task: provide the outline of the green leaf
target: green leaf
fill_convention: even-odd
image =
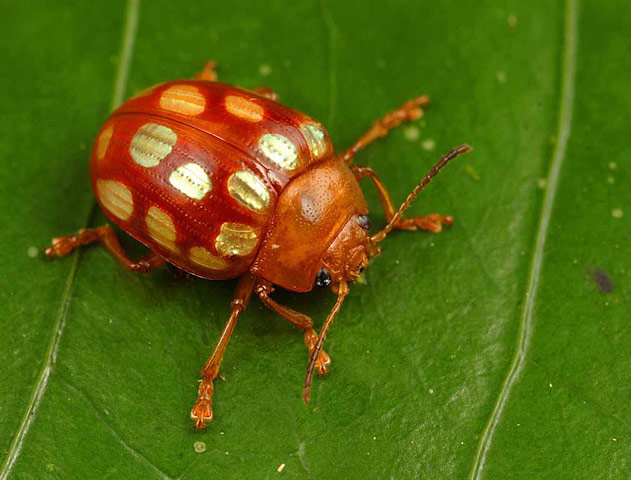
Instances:
[[[607,2],[393,1],[370,7],[370,2],[204,2],[78,2],[28,0],[5,5],[2,20],[3,86],[0,191],[3,233],[0,239],[0,370],[0,478],[467,478],[625,478],[629,476],[631,375],[629,313],[631,262],[631,147],[625,142],[631,122],[630,68],[631,4],[618,0]],[[330,375],[315,379],[311,404],[302,405],[301,390],[308,355],[300,332],[254,301],[241,319],[228,348],[214,396],[215,419],[206,431],[194,431],[188,414],[195,399],[199,369],[211,351],[227,317],[235,282],[175,281],[166,269],[143,277],[123,269],[102,248],[89,248],[58,261],[47,261],[41,253],[51,238],[107,221],[96,208],[89,185],[88,159],[91,142],[114,103],[157,82],[193,76],[210,57],[219,62],[221,80],[247,87],[268,83],[279,93],[282,101],[323,121],[341,150],[355,140],[377,117],[419,93],[428,93],[434,102],[422,120],[398,130],[358,155],[357,162],[375,167],[397,201],[401,201],[442,152],[459,143],[472,143],[475,152],[454,162],[424,192],[411,213],[452,213],[455,226],[439,235],[394,233],[383,244],[384,252],[353,287],[325,343],[333,361]],[[322,322],[334,300],[330,293],[293,294],[279,291],[275,298]],[[375,226],[385,223],[374,190],[364,185]],[[143,251],[128,239],[125,248]]]

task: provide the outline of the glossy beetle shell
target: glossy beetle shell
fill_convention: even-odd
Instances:
[[[178,267],[203,278],[222,279],[239,276],[250,268],[266,235],[280,195],[291,180],[299,176],[316,163],[330,159],[333,149],[327,133],[320,124],[301,113],[248,91],[217,82],[195,80],[164,83],[147,90],[125,102],[107,120],[96,139],[91,158],[92,184],[97,200],[108,216],[125,231]]]

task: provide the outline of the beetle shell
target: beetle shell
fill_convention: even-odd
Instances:
[[[250,268],[265,235],[279,196],[291,180],[305,172],[310,166],[331,157],[333,150],[328,134],[320,124],[301,113],[248,91],[221,83],[195,80],[164,83],[147,90],[125,102],[107,120],[97,137],[91,156],[91,179],[97,200],[110,219],[135,238],[180,268],[202,278],[221,279],[239,276]]]

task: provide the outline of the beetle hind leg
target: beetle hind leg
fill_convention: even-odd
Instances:
[[[283,318],[293,324],[304,332],[304,340],[311,356],[316,346],[318,339],[318,335],[313,326],[312,318],[279,304],[269,296],[273,291],[272,285],[268,282],[261,281],[256,287],[256,292],[263,304]],[[320,350],[317,358],[315,364],[319,374],[323,375],[328,373],[331,362],[329,355],[324,350]]]
[[[92,243],[99,242],[108,250],[121,265],[130,270],[141,273],[148,273],[166,264],[165,260],[153,251],[147,254],[135,262],[131,260],[123,249],[119,242],[115,232],[111,227],[106,225],[101,227],[88,229],[82,229],[78,233],[62,237],[53,238],[51,245],[44,251],[49,258],[54,258],[55,256],[64,257],[80,246],[88,245]]]

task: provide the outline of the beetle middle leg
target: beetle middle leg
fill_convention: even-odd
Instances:
[[[81,230],[78,233],[62,237],[54,238],[51,245],[45,251],[46,255],[50,258],[57,256],[62,257],[67,255],[77,248],[86,245],[96,242],[100,242],[114,257],[121,265],[130,270],[141,273],[148,273],[166,264],[166,261],[156,253],[152,251],[147,254],[135,262],[131,260],[123,249],[119,242],[115,232],[110,226],[106,225],[101,227]]]
[[[198,392],[198,398],[191,412],[190,416],[194,421],[197,428],[205,428],[207,421],[211,421],[213,417],[212,402],[212,397],[214,389],[213,382],[218,374],[220,365],[229,340],[233,332],[240,314],[246,309],[253,289],[256,281],[256,277],[250,274],[246,274],[240,279],[233,299],[231,303],[232,308],[230,316],[221,334],[220,338],[211,355],[208,359],[201,371],[202,379]]]
[[[368,131],[361,136],[353,145],[342,153],[341,156],[345,162],[349,164],[353,161],[355,154],[379,138],[383,137],[388,134],[390,130],[398,126],[405,121],[412,121],[420,118],[423,114],[422,107],[430,105],[429,99],[426,95],[422,95],[406,102],[397,109],[390,112],[380,119],[374,122]]]
[[[318,340],[318,335],[313,327],[313,322],[311,318],[305,315],[279,304],[269,296],[274,291],[271,283],[264,281],[260,281],[254,289],[257,295],[265,306],[269,308],[283,318],[296,326],[304,332],[304,341],[310,353],[312,353]],[[327,374],[331,361],[329,355],[323,350],[321,350],[315,364],[320,374]]]
[[[393,228],[404,230],[413,231],[420,229],[430,231],[436,233],[442,231],[443,225],[451,226],[453,222],[453,218],[447,215],[433,214],[425,216],[407,217],[402,219],[393,226]],[[386,187],[373,169],[367,166],[351,165],[351,169],[358,181],[366,177],[370,178],[377,191],[382,207],[386,215],[386,220],[389,222],[393,217],[396,211]]]

